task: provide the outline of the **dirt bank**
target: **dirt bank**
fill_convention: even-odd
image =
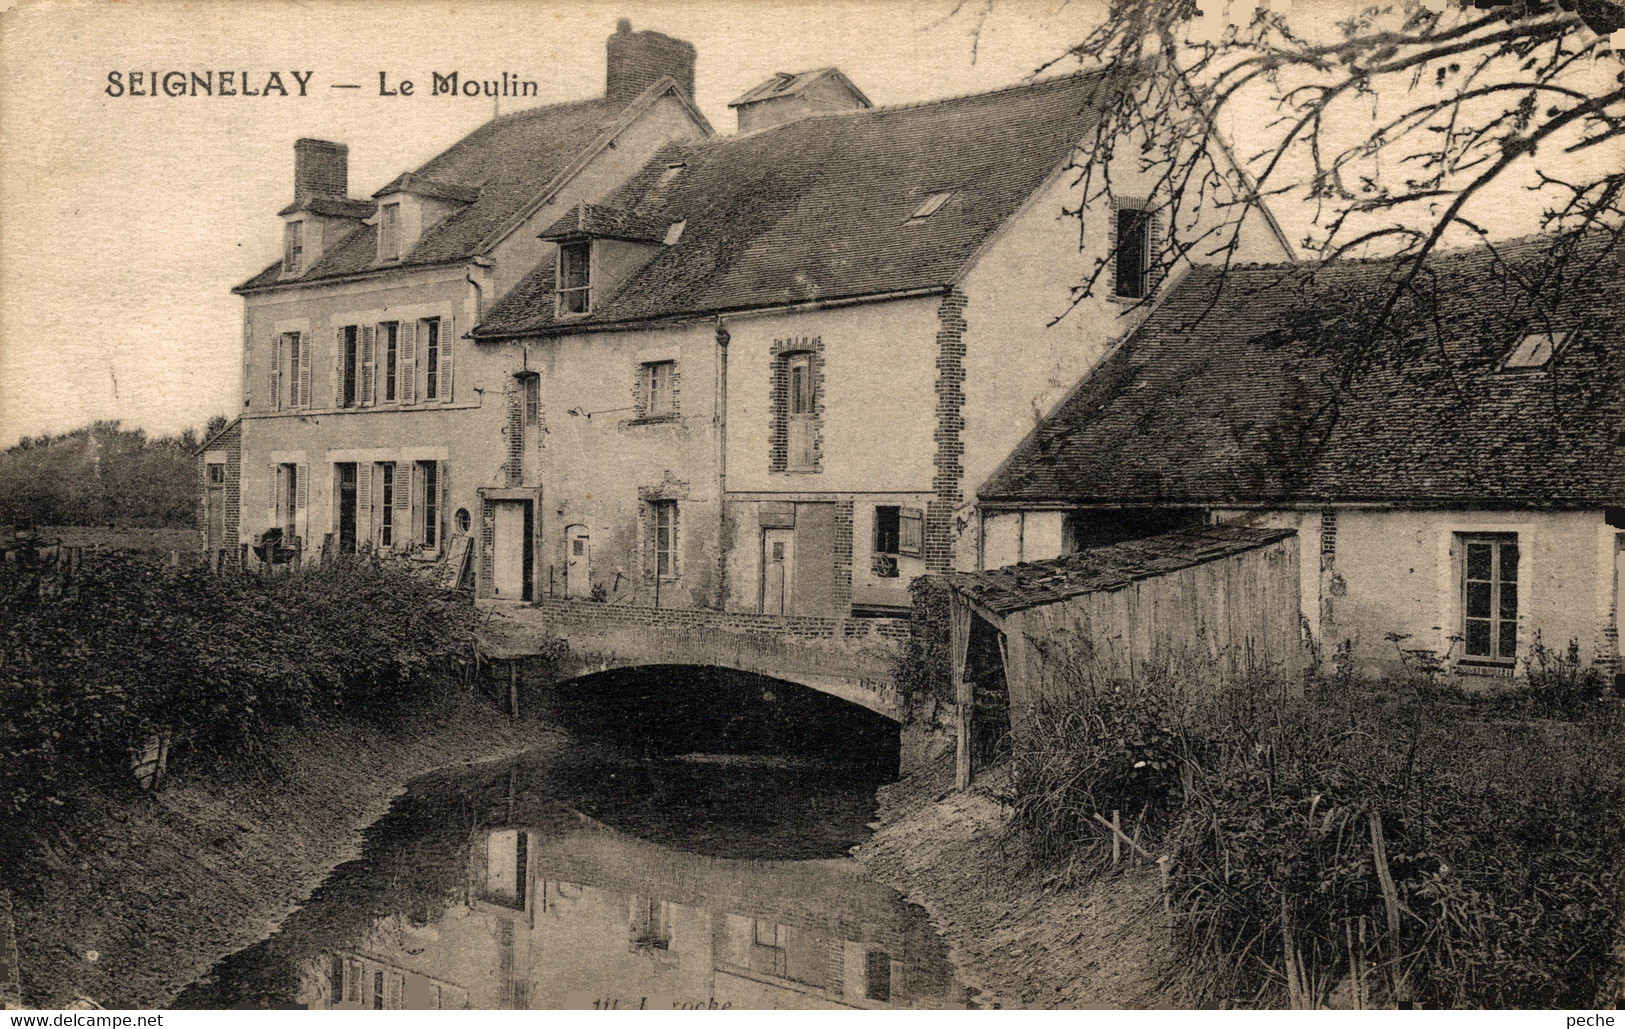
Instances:
[[[406,780],[438,767],[492,758],[557,743],[560,736],[535,721],[514,724],[477,700],[389,729],[353,720],[321,720],[268,735],[263,760],[250,772],[220,779],[182,765],[156,795],[93,796],[75,817],[66,843],[49,848],[27,878],[12,882],[24,1001],[29,1007],[60,1007],[82,994],[109,1008],[159,1008],[221,958],[268,935],[337,865],[359,853],[360,831],[381,816]]]
[[[876,877],[926,909],[945,940],[962,981],[981,990],[980,1003],[1015,1008],[1152,1008],[1188,1006],[1174,980],[1171,940],[1162,915],[1156,868],[1133,869],[1091,885],[1059,890],[1047,885],[1044,871],[1029,867],[1016,844],[1003,842],[1007,811],[981,787],[969,793],[953,794],[951,757],[881,791],[878,830],[855,854]]]

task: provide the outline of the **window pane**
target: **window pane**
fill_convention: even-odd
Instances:
[[[1517,583],[1504,581],[1500,584],[1499,607],[1499,616],[1503,619],[1515,619],[1518,613],[1517,594]]]
[[[1491,584],[1487,582],[1470,582],[1466,585],[1466,615],[1470,618],[1487,618],[1491,616]]]
[[[1485,543],[1470,543],[1467,547],[1466,574],[1468,579],[1481,580],[1489,580],[1491,576],[1492,560],[1491,552],[1492,548],[1491,544]]]
[[[1502,580],[1515,582],[1517,578],[1517,567],[1519,555],[1518,545],[1514,542],[1500,544],[1500,576]]]
[[[1516,658],[1516,621],[1502,621],[1500,625],[1499,640],[1499,656],[1503,658]]]
[[[1466,632],[1465,651],[1468,656],[1488,657],[1491,653],[1490,642],[1490,622],[1486,620],[1470,619],[1466,625]]]

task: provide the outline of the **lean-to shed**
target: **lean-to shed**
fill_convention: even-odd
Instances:
[[[949,572],[950,652],[960,714],[958,782],[962,788],[985,757],[1007,704],[1009,724],[1019,728],[1027,710],[1046,696],[1055,697],[1082,683],[1134,679],[1166,669],[1217,683],[1253,673],[1296,681],[1308,659],[1300,628],[1298,551],[1293,530],[1211,525],[1079,552],[1056,559],[974,572]]]

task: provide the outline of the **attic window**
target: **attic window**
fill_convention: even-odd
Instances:
[[[382,206],[380,210],[380,219],[378,225],[378,257],[380,261],[389,261],[398,260],[400,256],[400,203],[390,203]]]
[[[1513,349],[1502,365],[1502,370],[1536,370],[1544,368],[1551,360],[1557,350],[1563,346],[1570,333],[1566,331],[1557,333],[1542,332],[1525,335]]]
[[[288,275],[299,274],[302,270],[303,259],[302,254],[302,221],[292,221],[285,224],[285,243],[283,267],[283,273]]]
[[[686,220],[681,220],[670,224],[664,238],[664,245],[669,246],[676,245],[680,239],[686,225]]]
[[[558,306],[560,314],[581,315],[588,314],[590,306],[590,241],[562,243],[559,248],[558,287]]]
[[[920,205],[908,219],[907,223],[922,221],[937,213],[945,204],[952,195],[952,191],[933,193]]]
[[[675,163],[667,166],[661,176],[657,185],[657,190],[662,189],[670,184],[683,171],[686,166],[684,163]]]

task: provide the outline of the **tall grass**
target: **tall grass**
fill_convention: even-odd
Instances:
[[[1034,856],[1074,877],[1100,873],[1110,866],[1112,810],[1150,851],[1171,858],[1170,892],[1182,962],[1204,1000],[1227,1004],[1304,1007],[1390,1005],[1399,999],[1456,1007],[1591,1007],[1608,977],[1621,923],[1619,864],[1625,809],[1618,705],[1597,699],[1596,687],[1574,689],[1560,719],[1511,711],[1504,700],[1318,681],[1299,693],[1266,678],[1208,687],[1187,676],[1164,675],[1133,683],[1102,682],[1080,673],[1031,711],[1012,734],[1013,829]]]

